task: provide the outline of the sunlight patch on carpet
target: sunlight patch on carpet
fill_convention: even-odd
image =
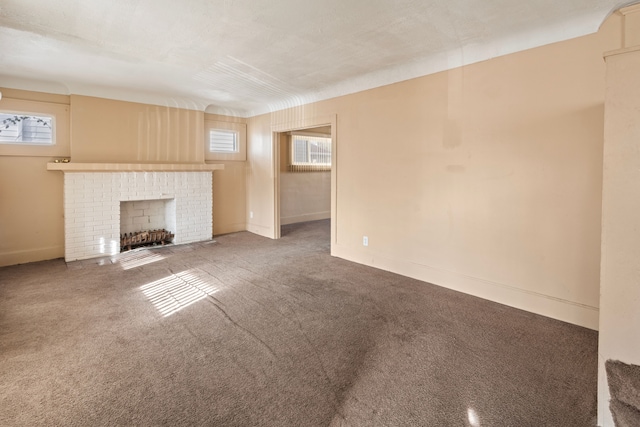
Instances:
[[[196,302],[216,293],[218,289],[196,275],[193,270],[187,270],[150,283],[140,287],[143,292],[161,314],[165,317],[169,316]]]
[[[119,257],[118,262],[123,270],[127,270],[146,265],[165,259],[167,257],[146,251],[140,251],[138,252],[131,252],[123,254]]]
[[[470,408],[468,408],[468,418],[469,422],[472,427],[480,427],[479,419],[477,414],[474,409]]]

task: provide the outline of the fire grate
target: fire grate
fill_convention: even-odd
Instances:
[[[172,242],[175,235],[167,230],[161,229],[163,230],[156,230],[144,231],[129,233],[125,233],[121,235],[121,252],[127,251],[139,247],[143,246],[164,245]]]

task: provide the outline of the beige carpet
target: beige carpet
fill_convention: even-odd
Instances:
[[[329,221],[286,226],[278,242],[244,232],[217,237],[216,242],[136,251],[108,259],[67,263],[60,260],[0,268],[0,426],[200,425],[221,426],[594,426],[596,413],[597,332],[581,328],[329,256]]]

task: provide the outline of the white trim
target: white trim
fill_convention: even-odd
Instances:
[[[280,147],[281,143],[280,142],[281,134],[273,131],[271,133],[272,150],[271,148],[272,156],[272,176],[274,177],[273,196],[273,222],[272,239],[278,239],[281,237],[280,198],[281,200],[280,191]]]
[[[308,130],[296,130],[298,131],[294,131],[288,132],[289,135],[294,136],[298,135],[299,136],[320,137],[324,137],[328,138],[332,137],[330,133],[319,132],[315,132]],[[318,126],[321,127],[323,126]]]

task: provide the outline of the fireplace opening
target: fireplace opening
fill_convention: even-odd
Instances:
[[[129,251],[138,247],[155,246],[160,245],[171,244],[175,235],[172,233],[164,229],[128,233],[121,234],[121,252]]]
[[[155,199],[153,200],[143,200],[120,202],[120,251],[124,252],[139,247],[171,244],[175,236],[176,224],[176,206],[175,199]]]

